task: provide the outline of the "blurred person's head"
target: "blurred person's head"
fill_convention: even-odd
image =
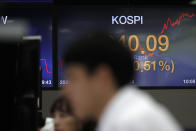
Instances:
[[[54,127],[55,131],[78,131],[79,127],[78,119],[72,114],[70,107],[67,100],[65,98],[61,97],[59,97],[53,104],[51,108],[51,113],[53,117],[54,121]]]
[[[100,115],[103,110],[103,108],[111,98],[118,90],[120,88],[129,83],[133,75],[132,62],[132,58],[130,53],[127,48],[124,47],[118,40],[103,32],[96,32],[87,34],[71,44],[69,48],[65,53],[64,58],[64,62],[66,69],[66,74],[65,76],[71,85],[70,87],[64,87],[62,91],[68,100],[69,100],[75,114],[82,119],[92,118],[99,119]]]

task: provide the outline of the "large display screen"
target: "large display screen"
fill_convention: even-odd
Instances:
[[[42,79],[41,83],[43,88],[47,87],[48,88],[52,88],[53,86],[53,74],[52,45],[52,20],[51,13],[52,15],[50,8],[42,7],[32,7],[34,8],[28,7],[8,7],[3,10],[3,14],[5,14],[1,16],[1,21],[4,24],[9,25],[7,26],[12,25],[16,23],[21,25],[24,26],[25,30],[25,36],[41,36],[40,51],[40,62],[42,73]]]
[[[184,7],[155,7],[115,8],[93,8],[88,7],[84,8],[63,8],[59,9],[58,38],[58,77],[59,87],[67,83],[62,66],[62,51],[69,46],[70,41],[77,38],[78,35],[96,29],[104,29],[109,30],[111,37],[114,36],[118,38],[133,54],[134,60],[134,68],[136,75],[134,79],[130,81],[133,84],[144,87],[185,87],[196,86],[196,14],[196,9],[191,7],[184,8]]]

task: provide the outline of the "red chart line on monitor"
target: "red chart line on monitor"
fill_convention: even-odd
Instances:
[[[191,14],[191,15],[187,13],[182,13],[180,17],[177,19],[175,20],[177,21],[173,22],[172,21],[170,17],[168,18],[166,23],[165,23],[163,27],[160,35],[161,35],[165,32],[164,31],[168,29],[170,23],[171,28],[172,27],[173,27],[177,25],[180,26],[181,22],[181,20],[185,17],[191,18],[195,16],[195,14]]]
[[[49,71],[48,68],[46,60],[47,61],[46,59],[40,59],[40,60],[45,62],[45,67],[48,74],[49,74],[53,73]]]
[[[181,22],[181,20],[185,17],[191,18],[195,16],[195,14],[191,14],[191,15],[187,13],[182,13],[180,17],[178,19],[177,18],[175,22],[172,22],[172,19],[170,17],[168,18],[166,23],[164,24],[160,34],[161,36],[164,32],[164,31],[168,29],[169,25],[172,27],[176,26],[176,25],[180,26]],[[145,55],[146,57],[150,57],[154,55],[154,53],[150,53]],[[142,50],[145,51],[145,49],[140,47],[141,52]]]

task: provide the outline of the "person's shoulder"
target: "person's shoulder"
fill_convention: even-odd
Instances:
[[[54,131],[54,124],[53,120],[54,122],[53,118],[48,118],[50,117],[46,118],[45,124],[43,128],[42,127],[41,131]]]
[[[129,107],[132,109],[142,106],[148,106],[150,104],[156,104],[156,103],[152,97],[147,93],[139,89],[135,86],[129,85],[127,85],[124,87],[117,93],[116,98],[116,103],[122,106],[124,106],[128,107],[124,109],[130,108]]]
[[[166,108],[157,102],[149,95],[143,91],[140,90],[135,87],[131,86],[127,86],[123,88],[119,90],[119,91],[114,97],[106,108],[100,123],[99,127],[100,131],[106,131],[110,130],[117,131],[131,131],[129,130],[136,131],[150,131],[154,130],[165,131],[181,131],[180,127],[173,117]]]
[[[121,111],[120,112],[116,111],[116,116],[117,118],[114,124],[115,125],[120,127],[118,128],[124,128],[124,127],[132,129],[137,129],[143,131],[143,129],[146,131],[155,129],[160,131],[164,130],[171,131],[181,131],[180,127],[172,115],[166,108],[156,101],[148,94],[145,92],[140,90],[135,87],[129,87],[129,86],[124,88],[121,95],[122,99],[120,106]]]
[[[148,107],[148,106],[152,101],[151,97],[145,93],[137,89],[136,87],[132,86],[126,86],[122,88],[118,91],[118,92],[112,99],[108,105],[105,107],[103,115],[102,120],[106,122],[103,123],[116,123],[135,120],[136,118],[140,117],[141,114],[147,112],[142,110],[145,109]]]
[[[158,110],[157,109],[157,108],[161,108],[159,104],[148,94],[143,91],[139,90],[137,87],[133,86],[126,86],[120,91],[117,97],[116,102],[117,108],[113,111],[119,112],[118,110],[120,109],[120,114],[117,116],[123,120],[129,119],[130,122],[130,119],[136,120],[134,119],[144,116],[144,114],[155,113],[154,111]]]

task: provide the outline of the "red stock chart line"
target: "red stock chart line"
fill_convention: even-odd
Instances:
[[[195,16],[195,14],[191,14],[191,15],[187,13],[182,13],[180,17],[178,19],[177,18],[175,22],[172,22],[171,18],[170,17],[168,18],[166,23],[164,24],[160,35],[161,35],[165,32],[164,31],[168,29],[169,25],[172,27],[176,26],[176,25],[180,26],[181,22],[181,20],[185,17],[191,18]]]
[[[44,61],[46,70],[48,74],[50,74],[53,73],[48,70],[47,61],[46,59],[41,59],[39,60]]]
[[[160,34],[161,36],[164,32],[165,31],[168,29],[169,25],[172,27],[176,26],[176,25],[180,26],[181,22],[184,17],[191,18],[192,18],[196,15],[195,14],[191,14],[191,15],[187,13],[182,13],[180,17],[173,22],[172,23],[172,19],[170,17],[168,18],[166,23],[164,24]],[[146,57],[150,57],[154,55],[154,53],[150,53],[145,55]],[[145,49],[140,47],[141,52],[142,50],[145,51]]]

